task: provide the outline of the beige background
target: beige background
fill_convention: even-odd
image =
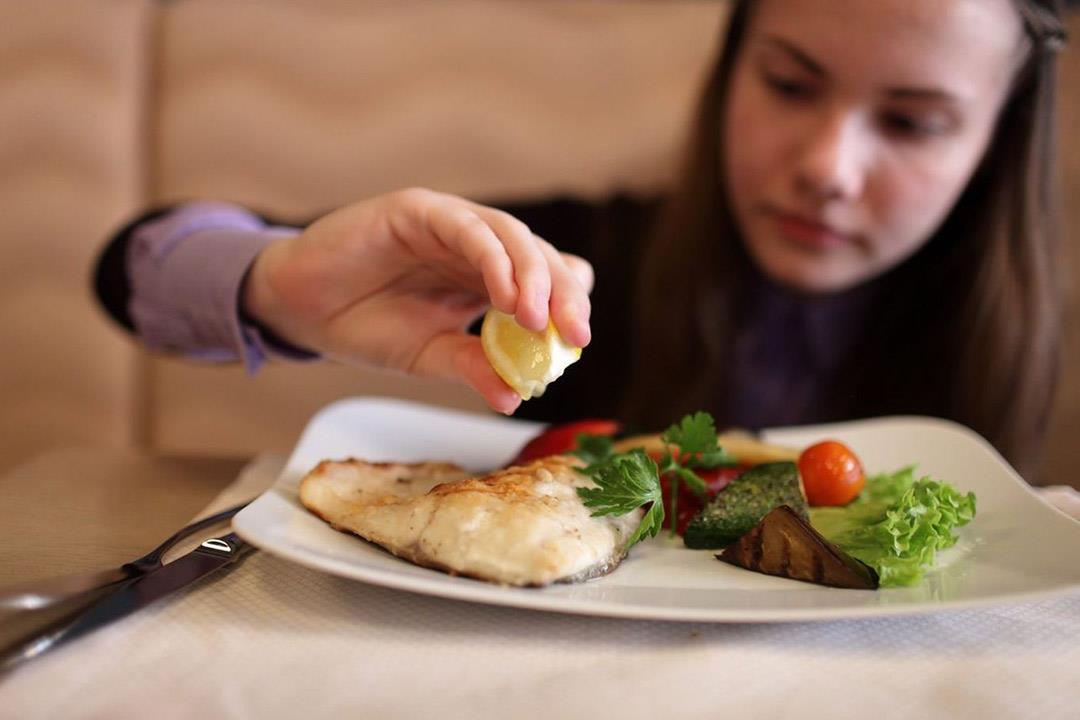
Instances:
[[[711,1],[607,1],[498,0],[442,2],[176,0],[165,4],[139,0],[0,0],[0,214],[5,232],[0,257],[0,470],[49,447],[77,444],[134,445],[175,453],[234,455],[290,448],[310,414],[332,399],[351,394],[391,394],[478,409],[480,404],[462,389],[335,367],[273,367],[250,380],[239,370],[148,358],[95,310],[87,281],[92,258],[112,228],[143,206],[193,197],[220,197],[296,220],[374,193],[417,183],[481,198],[565,192],[594,197],[617,188],[633,191],[661,188],[669,177],[678,139],[719,30],[724,4]],[[1053,426],[1045,481],[1072,482],[1072,467],[1080,457],[1074,438],[1080,430],[1080,351],[1073,314],[1067,366]],[[1073,47],[1063,55],[1063,153],[1071,242],[1080,223],[1080,53]],[[1080,37],[1080,17],[1070,18],[1074,38]],[[1075,254],[1068,275],[1080,278]]]

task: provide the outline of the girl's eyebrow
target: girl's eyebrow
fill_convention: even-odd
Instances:
[[[793,44],[788,41],[776,36],[769,36],[766,40],[766,42],[782,50],[801,65],[809,72],[818,76],[825,76],[825,71],[823,66],[812,58],[805,52]]]
[[[901,99],[931,100],[945,102],[951,104],[960,104],[959,98],[954,94],[942,89],[913,87],[897,87],[888,90],[887,95],[892,98]]]
[[[960,99],[955,94],[939,88],[899,86],[887,89],[886,94],[889,98],[942,101],[951,104],[961,104]],[[827,75],[823,66],[804,51],[789,41],[777,36],[770,36],[766,38],[766,43],[781,50],[799,64],[807,71],[818,77],[823,77]]]

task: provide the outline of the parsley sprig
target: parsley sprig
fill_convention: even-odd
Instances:
[[[709,469],[737,464],[735,458],[718,444],[718,437],[712,416],[706,412],[698,412],[691,415],[684,416],[680,422],[672,425],[662,434],[662,440],[670,446],[675,445],[680,452],[674,458],[669,451],[665,456],[665,462],[670,460],[685,468],[696,468]]]
[[[735,459],[719,446],[713,418],[708,413],[700,412],[683,418],[663,433],[662,440],[668,446],[658,466],[640,447],[625,453],[615,453],[611,437],[582,434],[577,437],[577,448],[573,453],[589,464],[579,471],[593,479],[598,487],[577,489],[585,505],[593,509],[592,516],[625,515],[646,504],[651,504],[637,529],[630,538],[628,547],[646,537],[655,536],[663,526],[665,516],[660,481],[660,474],[671,473],[671,532],[675,533],[679,482],[684,482],[695,492],[703,496],[707,493],[707,485],[693,469],[708,469],[735,463]]]
[[[577,491],[586,506],[593,509],[592,516],[625,515],[648,503],[653,503],[628,541],[628,548],[645,537],[655,536],[663,525],[664,511],[656,463],[639,448],[626,453],[614,454],[598,462],[590,464],[581,471],[591,477],[598,487],[594,488],[578,488]]]
[[[670,530],[672,534],[676,534],[679,484],[683,481],[690,490],[700,497],[706,497],[708,493],[707,484],[693,469],[708,469],[735,464],[735,459],[719,445],[713,417],[707,412],[698,412],[683,417],[681,421],[669,427],[661,437],[668,447],[659,464],[659,474],[671,474],[669,494],[671,510]]]

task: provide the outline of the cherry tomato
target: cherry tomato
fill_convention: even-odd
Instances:
[[[802,479],[808,502],[812,506],[834,506],[845,505],[857,497],[865,485],[865,477],[862,465],[858,458],[848,447],[837,441],[824,441],[806,448],[800,455],[797,466]]]
[[[614,436],[622,427],[617,421],[601,419],[587,419],[578,421],[551,426],[528,442],[510,464],[514,465],[521,464],[542,457],[566,453],[576,448],[576,439],[579,434],[586,434],[606,436]]]

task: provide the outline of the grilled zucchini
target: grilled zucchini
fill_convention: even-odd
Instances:
[[[732,543],[752,528],[777,506],[786,505],[805,520],[809,519],[808,508],[801,486],[795,463],[784,461],[758,465],[744,472],[720,492],[689,524],[684,534],[684,543],[688,548],[703,549],[722,548]]]

